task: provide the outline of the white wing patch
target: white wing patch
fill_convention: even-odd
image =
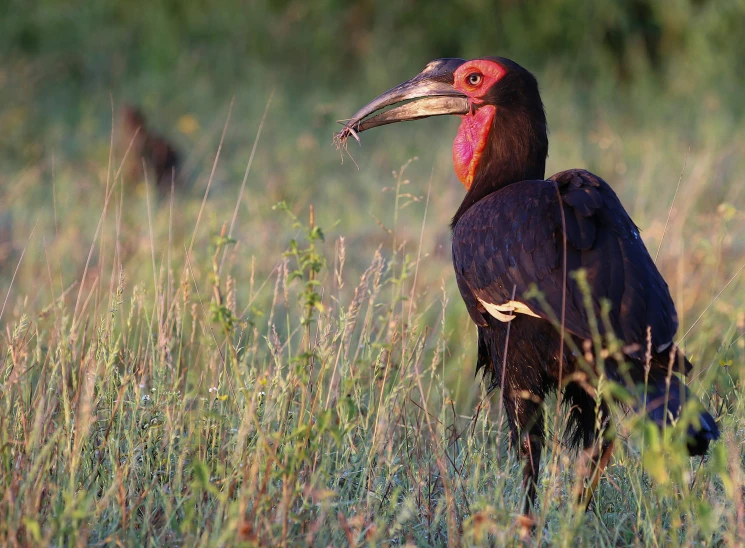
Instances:
[[[667,349],[672,345],[672,341],[670,341],[657,347],[657,353],[661,353]]]
[[[513,320],[516,316],[514,313],[524,314],[535,317],[539,317],[525,304],[518,301],[511,300],[506,303],[497,305],[498,304],[489,303],[477,297],[478,301],[482,304],[488,313],[497,319],[502,322],[508,322]]]

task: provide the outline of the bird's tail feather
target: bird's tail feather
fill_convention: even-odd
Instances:
[[[710,443],[719,438],[719,430],[713,417],[692,397],[688,388],[680,379],[673,377],[668,387],[665,377],[654,380],[650,379],[644,400],[644,405],[647,416],[661,428],[677,420],[685,404],[697,406],[698,414],[694,416],[687,428],[687,448],[691,456],[702,455],[706,452]]]

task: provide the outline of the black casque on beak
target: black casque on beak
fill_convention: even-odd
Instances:
[[[416,76],[384,93],[363,107],[349,120],[344,123],[344,129],[336,136],[343,141],[351,135],[386,124],[420,119],[433,116],[453,114],[467,114],[470,107],[466,96],[454,88],[454,71],[466,60],[451,58],[433,60]],[[369,116],[388,106],[411,100],[412,101],[373,116]]]

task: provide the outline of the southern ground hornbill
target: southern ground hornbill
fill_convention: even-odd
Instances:
[[[122,115],[125,145],[132,144],[135,161],[130,164],[130,178],[136,181],[141,173],[142,167],[141,163],[143,159],[147,167],[153,171],[157,188],[164,194],[170,192],[172,182],[177,183],[179,179],[181,164],[181,157],[176,148],[170,141],[152,129],[148,124],[146,117],[140,109],[126,104]]]
[[[362,131],[385,124],[448,114],[460,115],[462,120],[452,148],[455,171],[467,192],[452,221],[452,253],[458,287],[473,322],[478,326],[478,369],[483,369],[492,386],[500,386],[513,444],[525,462],[523,477],[527,518],[535,501],[540,458],[545,439],[543,403],[549,392],[560,389],[567,414],[567,445],[583,449],[592,469],[578,500],[586,506],[612,453],[608,402],[596,392],[601,376],[626,389],[626,402],[662,427],[676,420],[690,394],[682,378],[693,366],[672,341],[679,323],[669,289],[640,238],[639,231],[606,181],[584,170],[567,170],[544,180],[548,145],[546,117],[536,81],[532,74],[509,59],[492,57],[474,60],[446,59],[431,61],[418,76],[386,92],[358,111],[336,138],[342,144]],[[686,430],[688,452],[700,456],[720,434],[714,419],[697,401],[698,409]]]

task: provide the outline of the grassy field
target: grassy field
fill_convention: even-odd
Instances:
[[[738,71],[741,46],[717,38],[743,17],[736,1],[720,8],[677,1],[677,11],[660,9],[663,65],[654,70],[644,61],[611,65],[599,32],[563,39],[573,2],[550,0],[556,19],[542,18],[541,36],[520,42],[527,15],[515,7],[503,9],[504,44],[495,52],[486,23],[476,23],[468,38],[444,29],[438,41],[405,11],[367,17],[370,6],[348,10],[330,2],[318,11],[295,4],[256,3],[242,28],[227,10],[201,18],[197,2],[152,2],[147,16],[123,9],[116,25],[104,16],[118,4],[108,1],[71,15],[72,7],[41,1],[32,12],[4,12],[0,100],[0,545],[427,545],[738,546],[745,542],[745,393],[740,378],[745,355],[745,302],[741,270],[745,262],[745,129]],[[464,192],[452,173],[450,149],[457,121],[436,119],[369,132],[344,160],[330,143],[336,121],[441,55],[508,54],[537,71],[551,127],[550,173],[577,166],[592,169],[613,185],[637,224],[671,289],[680,316],[680,342],[696,366],[690,385],[720,423],[723,438],[703,461],[686,458],[674,429],[659,437],[634,415],[616,414],[620,444],[596,495],[595,512],[578,513],[571,503],[578,480],[576,457],[560,449],[563,416],[554,427],[544,464],[535,537],[521,540],[513,520],[521,507],[520,465],[510,449],[497,394],[489,396],[474,376],[476,333],[457,292],[450,262],[448,221]],[[153,123],[185,152],[184,179],[173,193],[154,188],[118,126],[123,104],[139,104]],[[595,20],[597,12],[579,9],[576,24]],[[315,35],[301,28],[335,20]],[[468,9],[478,16],[487,4],[473,1]],[[632,55],[643,50],[639,40],[630,40]],[[370,18],[366,32],[348,32]],[[407,37],[389,46],[391,32]]]

